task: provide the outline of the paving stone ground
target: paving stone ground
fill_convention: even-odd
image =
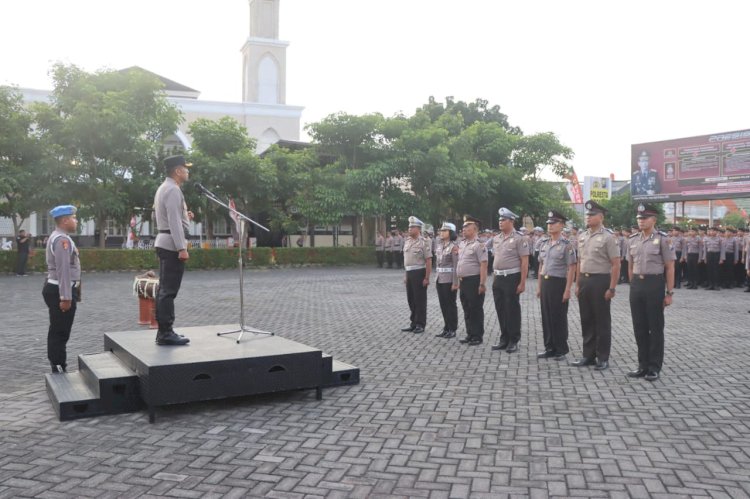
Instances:
[[[409,319],[401,271],[369,268],[304,268],[247,271],[246,316],[249,324],[319,348],[361,369],[361,385],[326,389],[322,402],[310,391],[174,406],[162,410],[152,426],[144,412],[59,423],[44,391],[47,313],[41,298],[42,276],[0,276],[0,497],[430,497],[728,497],[750,497],[750,295],[734,289],[718,292],[678,290],[666,318],[666,359],[661,381],[629,380],[624,374],[637,364],[626,285],[620,285],[613,306],[613,341],[610,370],[600,373],[534,357],[542,347],[540,316],[533,279],[523,297],[523,336],[520,353],[510,355],[489,350],[500,333],[490,297],[486,300],[486,344],[474,348],[432,336],[443,327],[434,286],[428,298],[428,334],[399,333]],[[81,302],[68,354],[102,352],[104,332],[137,329],[137,302],[130,292],[134,273],[85,274],[85,302]],[[230,271],[199,271],[187,273],[177,302],[178,327],[238,322],[237,275]],[[581,354],[580,318],[574,300],[569,316],[572,354]]]

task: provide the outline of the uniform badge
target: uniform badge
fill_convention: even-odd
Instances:
[[[653,243],[654,245],[658,245],[660,242],[660,240],[658,239],[654,239]]]
[[[509,243],[513,243],[514,242],[514,238],[510,238]]]
[[[67,240],[68,239],[63,239],[61,242],[63,249],[67,251],[69,248],[69,244]]]

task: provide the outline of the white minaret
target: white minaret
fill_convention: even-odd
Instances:
[[[279,0],[249,0],[250,16],[250,24],[249,36],[241,50],[243,55],[243,102],[263,104],[286,104],[286,49],[290,43],[278,39],[279,29]]]

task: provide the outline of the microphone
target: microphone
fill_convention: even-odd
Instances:
[[[200,194],[205,194],[210,192],[200,183],[196,182],[194,185],[194,189]]]

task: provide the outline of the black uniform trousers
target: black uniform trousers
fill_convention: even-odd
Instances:
[[[709,287],[718,288],[720,285],[720,252],[706,252],[706,264],[707,280]]]
[[[708,286],[708,275],[707,264],[701,260],[698,265],[698,278],[700,286]]]
[[[54,284],[45,283],[42,293],[45,303],[48,307],[50,324],[48,329],[47,346],[47,353],[50,364],[53,368],[58,365],[64,368],[67,366],[66,351],[66,346],[70,336],[77,308],[78,290],[74,288],[71,307],[67,312],[63,312],[60,308],[60,299],[59,286]]]
[[[568,301],[564,302],[562,300],[566,285],[567,278],[540,275],[539,279],[542,322],[545,351],[561,354],[569,353],[568,340]]]
[[[723,264],[722,273],[722,287],[726,288],[730,288],[734,287],[735,282],[734,269],[735,262],[734,253],[727,253]]]
[[[630,289],[630,305],[635,338],[638,350],[639,369],[656,372],[660,372],[663,363],[664,351],[664,314],[665,280],[663,274],[654,275],[634,276]]]
[[[681,288],[681,284],[683,277],[683,271],[681,259],[682,257],[682,251],[675,252],[676,256],[674,266],[675,270],[674,275],[674,288]]]
[[[610,274],[592,274],[580,273],[580,280],[577,284],[580,291],[578,296],[583,342],[583,357],[589,359],[597,358],[601,362],[609,360],[611,345],[611,321],[610,302],[604,298],[605,293],[609,287],[610,281]]]
[[[483,339],[484,331],[484,302],[485,294],[479,294],[480,275],[461,277],[459,286],[460,294],[460,299],[462,306],[464,315],[466,330],[466,334],[468,338],[474,338]]]
[[[383,268],[384,260],[384,251],[381,251],[377,250],[376,253],[376,260],[379,268]]]
[[[386,251],[386,259],[388,266],[388,268],[393,268],[394,258],[393,259],[394,253],[393,251]]]
[[[28,251],[25,252],[19,252],[17,256],[17,264],[16,273],[19,275],[26,275],[26,270],[29,253]]]
[[[699,281],[698,272],[698,265],[699,253],[687,253],[687,274],[688,286],[698,286]]]
[[[521,279],[521,272],[505,276],[495,274],[492,285],[494,303],[500,327],[500,344],[518,343],[521,339],[521,317],[520,296],[516,291]]]
[[[427,289],[423,284],[426,273],[426,269],[406,271],[406,285],[407,299],[410,310],[410,323],[411,327],[420,326],[424,328],[426,324],[427,306]]]
[[[185,263],[178,258],[179,253],[161,248],[156,248],[160,263],[159,274],[159,289],[156,302],[156,319],[158,323],[160,332],[167,332],[171,331],[175,319],[174,302],[180,288],[185,268]]]
[[[619,282],[624,283],[628,283],[629,281],[628,266],[628,261],[626,258],[622,258],[621,261],[620,271]]]
[[[457,321],[458,321],[456,300],[457,294],[457,290],[451,290],[452,285],[451,281],[446,283],[437,283],[436,285],[440,306],[444,321],[444,326],[445,330],[454,332],[458,329]]]

